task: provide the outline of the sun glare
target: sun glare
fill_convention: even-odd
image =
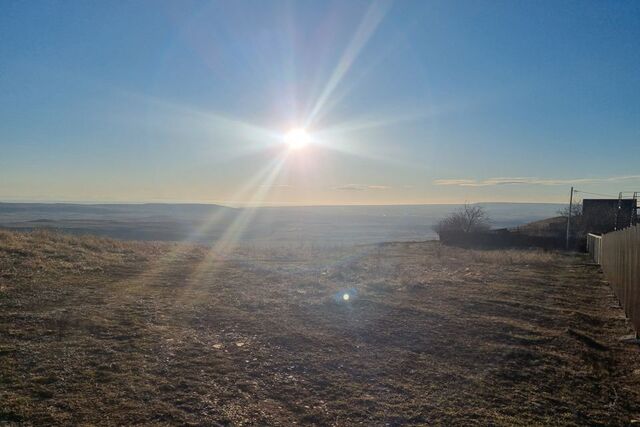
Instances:
[[[306,146],[311,142],[311,138],[305,129],[301,128],[296,128],[291,130],[284,135],[284,141],[290,149],[300,149]]]

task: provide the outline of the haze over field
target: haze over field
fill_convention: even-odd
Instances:
[[[60,204],[12,204],[0,203],[0,226],[16,230],[30,230],[38,228],[50,228],[78,234],[93,234],[126,239],[188,241],[212,245],[243,215],[250,216],[250,220],[237,238],[238,242],[255,245],[276,245],[309,244],[322,246],[403,241],[429,240],[437,237],[433,229],[436,222],[453,210],[458,209],[460,205],[366,206],[283,207],[246,208],[242,209],[213,205],[121,204],[94,205]],[[556,215],[562,204],[527,204],[495,203],[482,205],[490,216],[494,227],[511,227]]]

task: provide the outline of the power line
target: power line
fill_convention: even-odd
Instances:
[[[574,192],[578,193],[582,193],[584,194],[600,196],[614,198],[618,198],[618,196],[611,195],[607,194],[596,193],[579,190],[574,190]]]

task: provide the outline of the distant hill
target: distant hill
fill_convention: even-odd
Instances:
[[[4,222],[8,220],[31,220],[39,218],[44,218],[52,220],[81,218],[86,219],[146,218],[153,217],[159,217],[179,219],[193,219],[202,217],[221,210],[235,211],[233,208],[212,204],[165,204],[159,203],[137,204],[83,204],[61,203],[0,203],[0,221]]]

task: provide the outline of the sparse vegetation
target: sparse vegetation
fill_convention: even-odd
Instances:
[[[460,209],[451,213],[440,221],[434,226],[434,230],[439,234],[446,232],[462,232],[466,233],[486,231],[490,228],[490,220],[484,209],[480,206],[465,204]]]
[[[592,267],[570,255],[538,251],[479,251],[444,247],[435,242],[370,245],[330,250],[310,247],[296,251],[241,249],[222,257],[201,246],[127,242],[41,232],[27,234],[0,232],[0,422],[22,424],[179,425],[412,425],[443,424],[542,425],[628,424],[639,417],[640,389],[637,349],[617,340],[630,330],[611,292]],[[350,293],[349,302],[338,297]]]
[[[571,213],[571,233],[576,236],[580,238],[584,237],[587,232],[583,219],[582,210],[582,201],[577,201],[571,205],[571,210],[568,205],[557,212],[561,217],[567,218]]]
[[[569,216],[569,212],[571,212],[571,216],[572,218],[576,217],[580,217],[582,214],[582,202],[580,201],[575,201],[571,206],[571,210],[568,205],[562,208],[557,211],[558,215],[565,217]]]

